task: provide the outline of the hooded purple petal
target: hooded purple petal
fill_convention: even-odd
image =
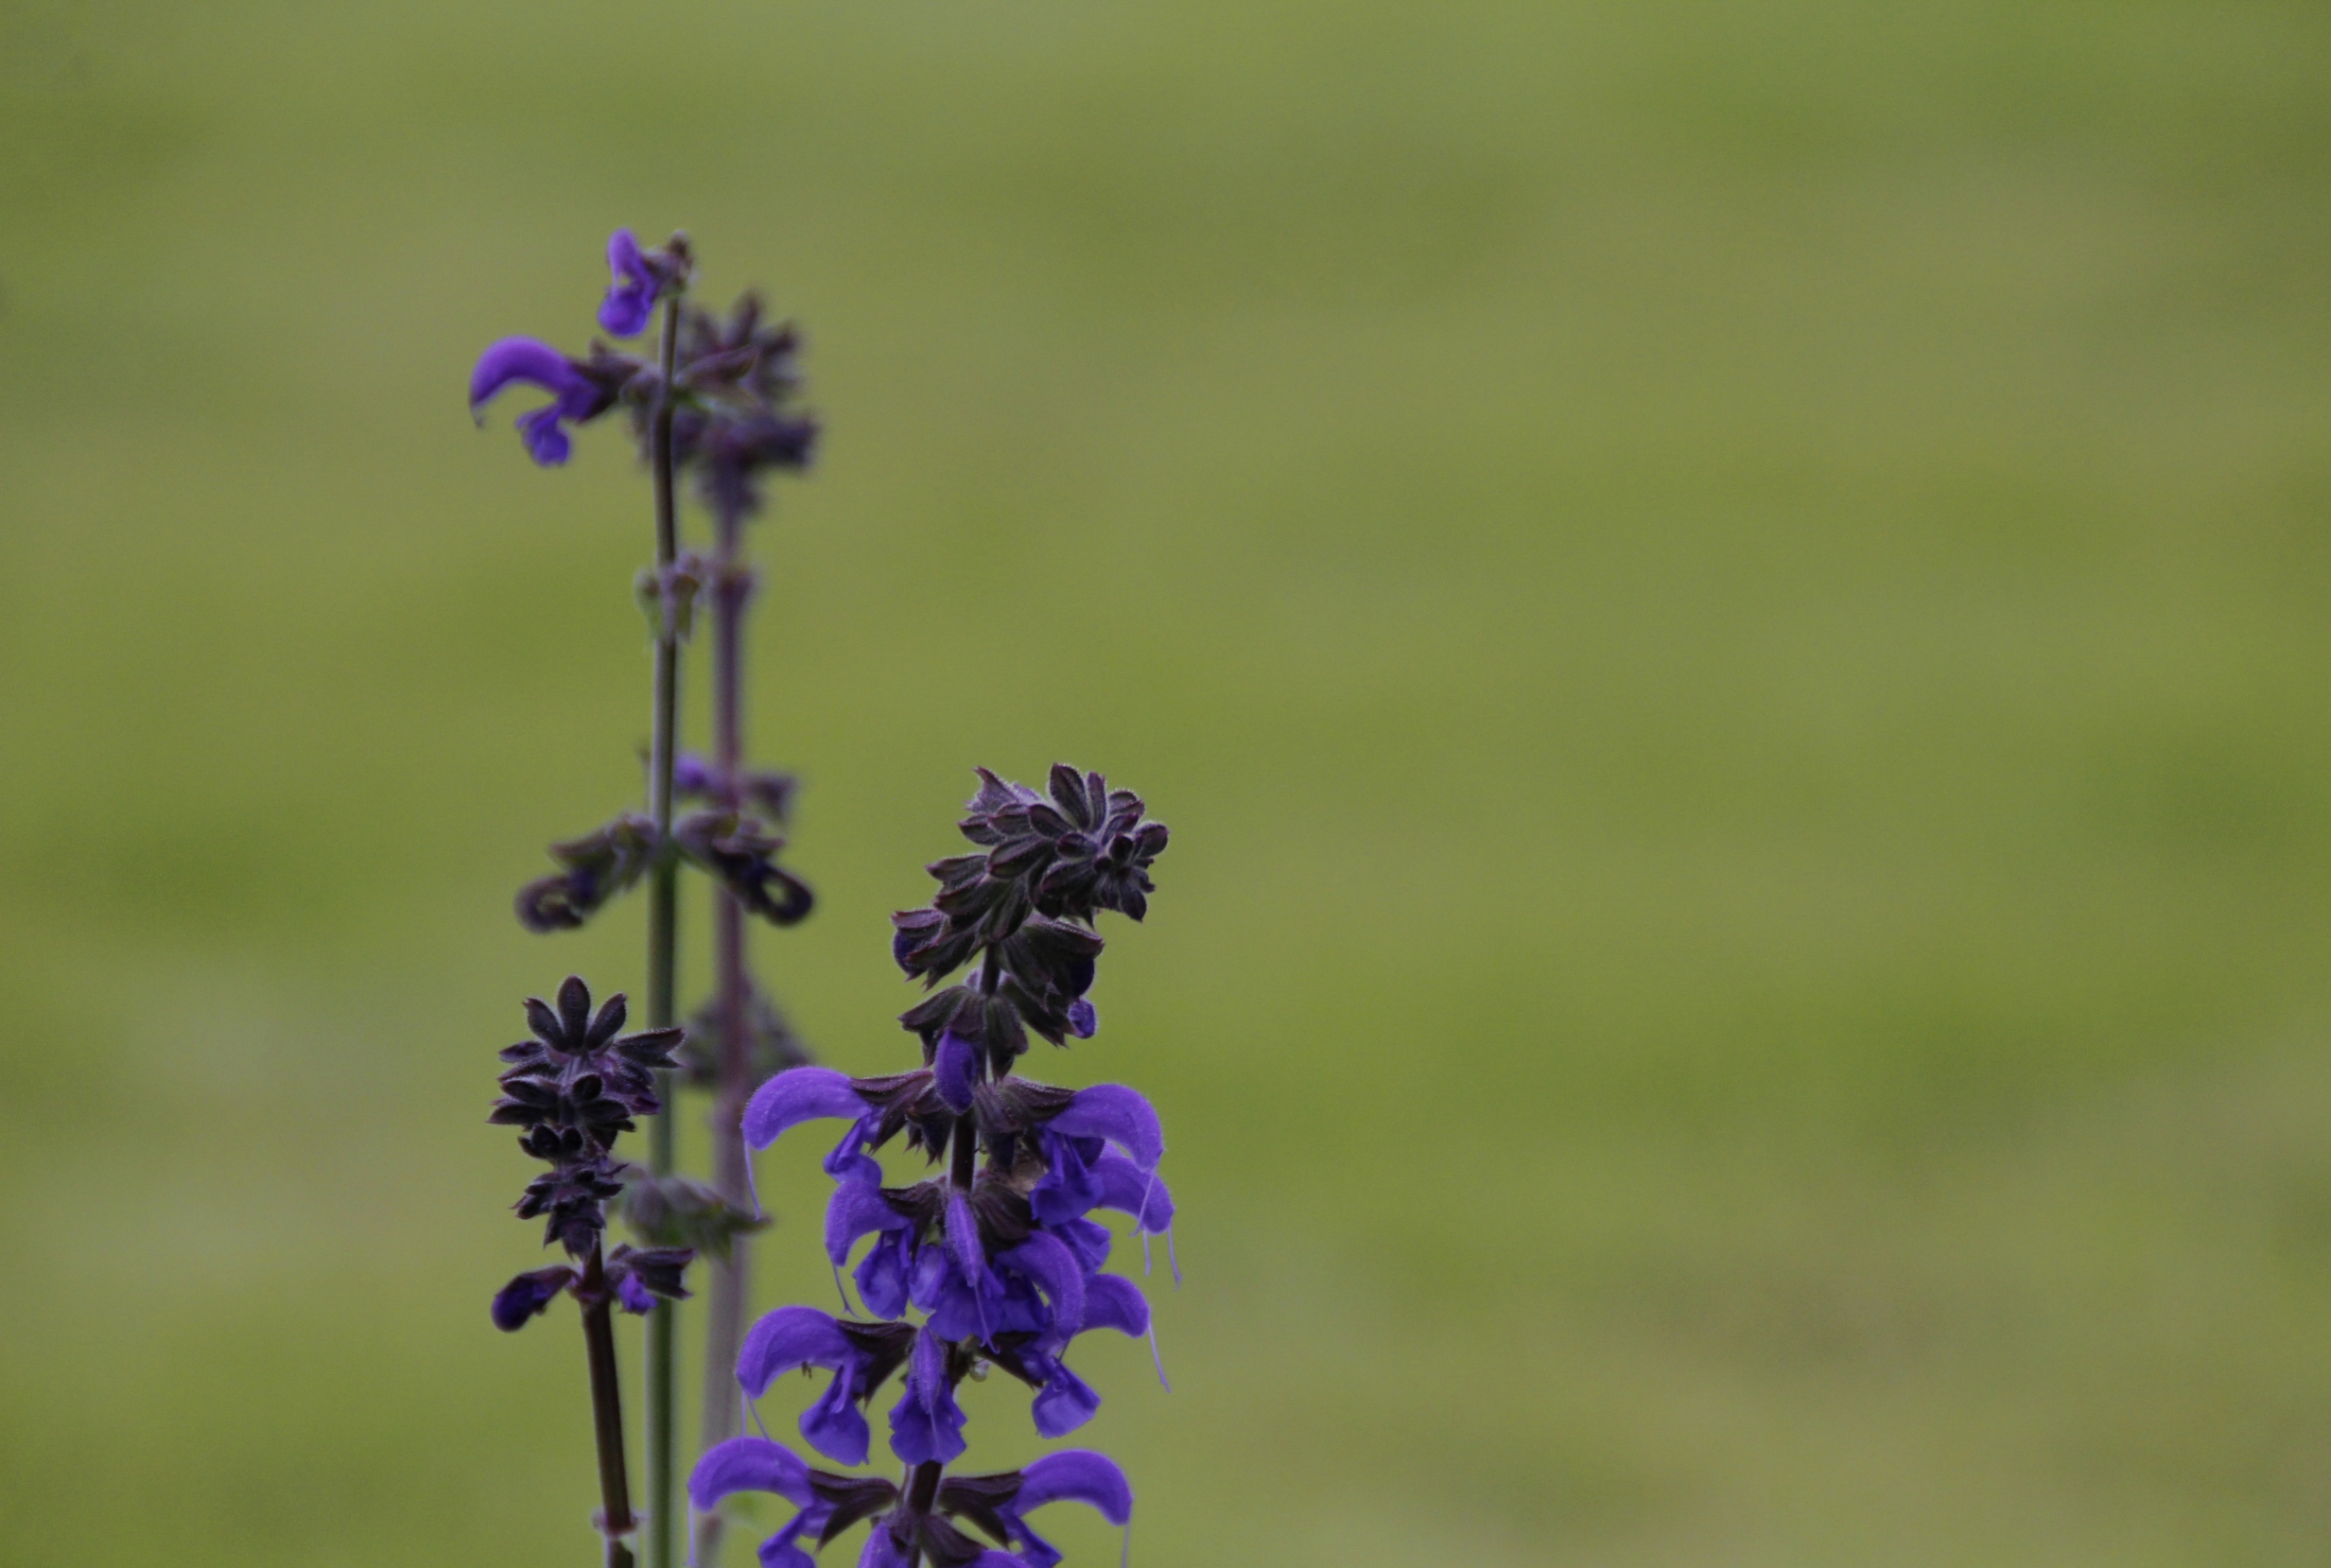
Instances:
[[[744,1437],[722,1441],[705,1452],[692,1471],[687,1483],[690,1499],[699,1509],[709,1509],[731,1493],[748,1490],[767,1491],[782,1496],[802,1508],[812,1504],[809,1465],[784,1446],[763,1437]]]
[[[561,398],[579,389],[588,392],[588,385],[566,356],[546,342],[531,338],[515,337],[503,339],[489,346],[475,366],[468,398],[474,411],[513,382],[533,385]]]
[[[1073,1137],[1048,1134],[1040,1136],[1050,1164],[1047,1173],[1028,1194],[1037,1218],[1048,1224],[1060,1224],[1078,1218],[1102,1202],[1106,1191],[1086,1156],[1090,1142]]]
[[[1081,1332],[1108,1327],[1134,1338],[1147,1333],[1151,1314],[1139,1285],[1122,1276],[1102,1274],[1086,1279]]]
[[[1135,1215],[1141,1229],[1160,1234],[1172,1227],[1174,1211],[1170,1193],[1162,1178],[1110,1152],[1092,1167],[1104,1193],[1096,1205]]]
[[[1086,1310],[1087,1282],[1077,1258],[1058,1239],[1037,1230],[1018,1246],[1000,1254],[1000,1260],[1029,1278],[1044,1295],[1051,1307],[1052,1327],[1035,1341],[1040,1350],[1065,1344],[1083,1325]]]
[[[1062,1437],[1085,1424],[1098,1409],[1101,1397],[1064,1365],[1055,1361],[1050,1366],[1048,1381],[1032,1402],[1032,1414],[1039,1435],[1049,1438]]]
[[[961,1113],[971,1106],[980,1071],[982,1049],[978,1043],[948,1030],[941,1035],[935,1050],[935,1084],[942,1099],[952,1110]]]
[[[643,331],[651,320],[658,290],[657,280],[650,269],[632,231],[625,229],[616,230],[608,244],[607,258],[613,280],[598,312],[600,327],[618,338],[630,338]]]
[[[1154,1109],[1142,1095],[1122,1085],[1100,1085],[1078,1092],[1048,1124],[1048,1130],[1059,1136],[1104,1138],[1122,1148],[1144,1171],[1155,1168],[1164,1152],[1161,1127]]]
[[[838,1266],[845,1262],[855,1241],[870,1232],[885,1232],[908,1228],[913,1222],[896,1212],[882,1196],[878,1187],[864,1181],[850,1180],[840,1183],[830,1198],[826,1222],[826,1243],[831,1263]]]
[[[738,1359],[737,1377],[747,1393],[759,1398],[778,1373],[803,1365],[841,1369],[857,1360],[857,1352],[827,1313],[798,1305],[779,1309],[761,1317],[748,1333]]]
[[[821,1454],[842,1464],[856,1466],[866,1463],[870,1448],[870,1427],[851,1397],[856,1380],[856,1368],[847,1366],[837,1371],[825,1394],[803,1412],[797,1424],[805,1439]]]
[[[1133,1502],[1132,1490],[1120,1466],[1103,1455],[1092,1451],[1068,1450],[1046,1455],[1023,1469],[1021,1488],[1007,1507],[1010,1514],[1018,1515],[1056,1501],[1081,1501],[1094,1507],[1112,1524],[1122,1526],[1129,1522]]]
[[[741,1122],[746,1142],[755,1149],[765,1149],[786,1131],[803,1122],[830,1117],[860,1118],[868,1108],[846,1075],[829,1068],[800,1066],[777,1073],[757,1090],[748,1105]]]
[[[879,1317],[895,1319],[903,1315],[909,1303],[913,1235],[911,1229],[886,1234],[867,1254],[854,1272],[865,1308]]]
[[[919,1334],[910,1360],[903,1397],[890,1414],[892,1452],[908,1464],[952,1461],[965,1450],[962,1431],[965,1420],[946,1375],[946,1351],[944,1344],[927,1330]]]

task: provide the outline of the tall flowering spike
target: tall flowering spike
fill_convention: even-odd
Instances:
[[[1122,1084],[1070,1090],[1014,1075],[1031,1037],[1090,1038],[1097,1021],[1089,998],[1103,944],[1093,925],[1100,911],[1144,915],[1165,833],[1130,792],[1110,790],[1101,775],[1058,767],[1042,793],[985,773],[962,830],[977,850],[931,865],[939,888],[931,907],[895,916],[894,956],[931,994],[901,1019],[923,1042],[922,1063],[887,1077],[850,1078],[826,1069],[795,1068],[765,1083],[741,1116],[743,1138],[757,1149],[811,1119],[848,1123],[825,1167],[835,1179],[824,1237],[836,1275],[863,1247],[854,1271],[869,1323],[798,1305],[772,1314],[754,1329],[738,1364],[742,1385],[756,1393],[789,1367],[830,1367],[835,1378],[801,1417],[801,1432],[818,1451],[854,1464],[866,1456],[862,1406],[872,1389],[903,1362],[902,1388],[889,1414],[891,1452],[911,1468],[904,1483],[801,1481],[783,1462],[747,1449],[700,1471],[699,1506],[756,1464],[804,1510],[762,1549],[766,1565],[805,1568],[804,1542],[826,1542],[861,1518],[871,1524],[860,1568],[1052,1568],[1061,1559],[1025,1517],[1052,1501],[1084,1501],[1121,1525],[1130,1519],[1132,1490],[1113,1461],[1081,1450],[1050,1455],[1017,1472],[948,1476],[966,1447],[961,1380],[992,1366],[1033,1389],[1031,1415],[1039,1436],[1057,1438],[1092,1420],[1102,1396],[1066,1363],[1078,1335],[1102,1329],[1141,1337],[1152,1330],[1149,1303],[1133,1281],[1105,1271],[1114,1236],[1093,1214],[1125,1213],[1139,1233],[1166,1231],[1174,1205],[1157,1170],[1166,1150],[1161,1120],[1144,1096]],[[934,1167],[927,1178],[897,1186],[876,1156],[898,1138]]]

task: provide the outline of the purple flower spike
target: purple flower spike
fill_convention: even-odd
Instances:
[[[607,258],[613,279],[597,315],[602,328],[617,338],[631,338],[642,332],[651,321],[661,283],[650,267],[631,229],[616,230],[608,242]]]
[[[904,1396],[891,1413],[892,1450],[899,1459],[909,1464],[952,1461],[966,1450],[961,1432],[966,1419],[955,1400],[947,1370],[947,1346],[929,1333],[918,1333],[908,1368]]]
[[[801,1066],[777,1073],[756,1090],[741,1120],[745,1141],[754,1149],[766,1149],[785,1132],[804,1122],[827,1118],[860,1118],[868,1108],[846,1075],[828,1068]]]
[[[572,447],[563,424],[592,419],[613,405],[612,395],[585,375],[572,360],[547,343],[529,338],[507,338],[490,346],[474,368],[469,399],[473,414],[482,420],[482,406],[513,383],[534,386],[552,394],[552,404],[520,417],[516,423],[530,452],[539,465],[555,466],[566,462]]]
[[[1162,1132],[1156,1111],[1139,1092],[1124,1086],[1104,1084],[1078,1092],[1051,1122],[1047,1130],[1061,1136],[1103,1138],[1123,1149],[1143,1171],[1153,1170],[1164,1154]]]

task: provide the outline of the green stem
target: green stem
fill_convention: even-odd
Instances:
[[[651,883],[647,993],[649,1028],[670,1027],[675,1019],[676,894],[677,861],[670,847],[678,716],[679,652],[677,626],[669,615],[659,629],[654,660],[654,706],[650,765],[650,808],[661,846]],[[664,1299],[647,1316],[645,1556],[649,1568],[675,1568],[676,1303]],[[680,301],[675,295],[665,302],[660,342],[662,382],[652,418],[652,445],[659,584],[676,560],[677,545],[672,382],[675,375]],[[663,1112],[652,1120],[650,1167],[658,1176],[671,1174],[676,1162],[675,1072],[658,1074]]]

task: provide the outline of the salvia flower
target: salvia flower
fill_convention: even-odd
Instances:
[[[571,442],[565,426],[594,420],[616,405],[625,386],[641,369],[636,362],[615,357],[598,357],[588,361],[577,361],[539,340],[512,336],[489,346],[474,368],[468,399],[474,416],[481,421],[484,405],[512,385],[531,386],[551,394],[550,404],[519,417],[516,427],[535,462],[546,467],[564,464],[571,454]]]
[[[948,1476],[967,1447],[960,1382],[997,1368],[1033,1389],[1031,1414],[1039,1435],[1057,1438],[1091,1420],[1102,1397],[1067,1364],[1078,1336],[1102,1328],[1138,1337],[1151,1333],[1150,1304],[1134,1280],[1105,1271],[1114,1236],[1093,1214],[1122,1211],[1139,1234],[1170,1233],[1174,1205],[1158,1173],[1166,1143],[1156,1109],[1134,1089],[1110,1083],[1074,1091],[1014,1074],[1031,1032],[1058,1041],[1093,1035],[1098,912],[1146,914],[1153,864],[1168,839],[1136,795],[1064,765],[1044,795],[984,773],[963,830],[982,851],[932,865],[940,889],[931,907],[896,916],[895,953],[904,969],[936,986],[960,968],[970,977],[938,990],[900,1020],[923,1041],[921,1067],[878,1078],[799,1065],[768,1079],[744,1107],[742,1136],[754,1150],[813,1120],[845,1124],[823,1166],[834,1181],[824,1234],[837,1275],[850,1263],[865,1318],[792,1305],[765,1315],[748,1335],[737,1372],[748,1396],[762,1397],[786,1368],[826,1369],[832,1378],[798,1417],[801,1435],[821,1455],[848,1466],[868,1462],[873,1435],[865,1414],[885,1379],[902,1373],[888,1418],[890,1455],[909,1467],[905,1485],[817,1472],[767,1438],[739,1438],[708,1451],[690,1486],[700,1509],[739,1490],[775,1490],[801,1510],[763,1549],[763,1563],[804,1568],[806,1542],[821,1545],[861,1518],[873,1524],[860,1565],[1053,1568],[1060,1556],[1024,1518],[1049,1501],[1081,1499],[1119,1524],[1129,1521],[1132,1491],[1115,1464],[1095,1453],[1058,1453],[1011,1473]],[[940,1169],[922,1181],[894,1185],[877,1156],[896,1140]]]
[[[1026,1516],[1054,1502],[1080,1502],[1094,1508],[1112,1524],[1129,1526],[1134,1500],[1130,1485],[1118,1465],[1091,1450],[1067,1450],[1047,1455],[1018,1471],[947,1477],[921,1507],[885,1477],[853,1478],[814,1470],[783,1445],[767,1438],[739,1437],[715,1446],[698,1463],[688,1485],[697,1508],[710,1510],[730,1495],[757,1490],[783,1497],[800,1511],[763,1543],[759,1556],[766,1568],[810,1568],[813,1559],[799,1543],[805,1539],[821,1547],[861,1520],[874,1522],[860,1565],[888,1564],[902,1568],[917,1554],[935,1568],[1056,1568],[1063,1556],[1030,1524]],[[990,1550],[962,1529],[959,1521],[1007,1549]]]

